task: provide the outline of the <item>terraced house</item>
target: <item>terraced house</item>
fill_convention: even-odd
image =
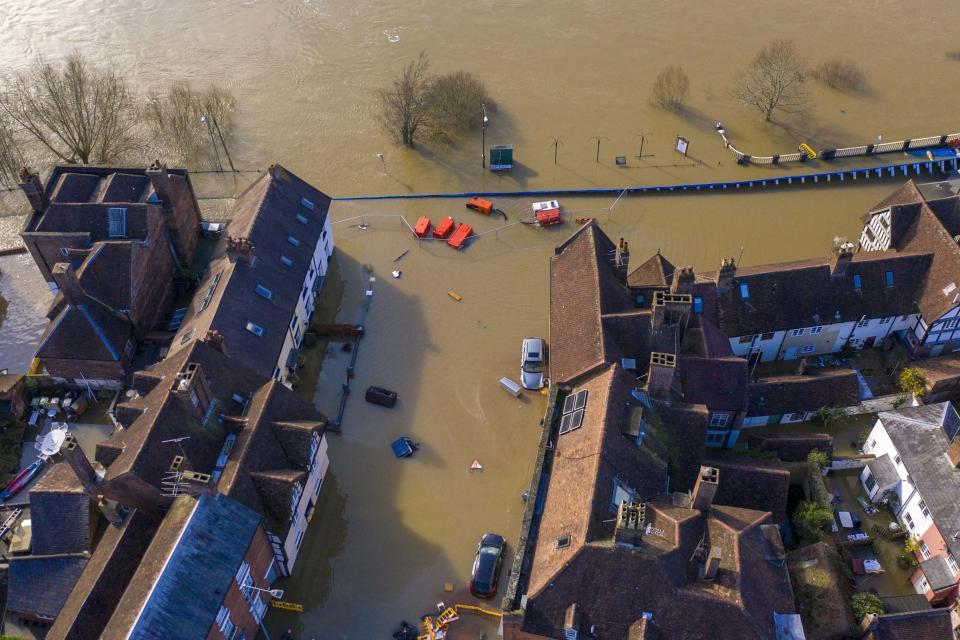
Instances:
[[[330,198],[279,165],[273,165],[237,201],[232,218],[192,302],[172,343],[171,352],[184,348],[213,330],[225,338],[232,358],[256,372],[287,383],[297,368],[296,359],[318,295],[323,286],[334,244],[331,223],[327,216]]]

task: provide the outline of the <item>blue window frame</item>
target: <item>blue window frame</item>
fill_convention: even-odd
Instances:
[[[853,288],[856,290],[862,290],[862,278],[860,274],[853,274]]]
[[[742,283],[739,285],[740,289],[740,294],[742,299],[749,299],[750,295],[748,283]]]
[[[894,284],[894,273],[891,271],[885,271],[885,283],[887,287],[892,287]]]
[[[703,309],[703,301],[701,296],[695,296],[693,299],[693,309],[694,313],[702,313]]]

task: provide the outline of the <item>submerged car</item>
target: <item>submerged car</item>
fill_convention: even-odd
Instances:
[[[496,595],[498,582],[505,542],[502,536],[488,532],[481,538],[473,565],[469,587],[472,594],[477,597],[484,598],[491,598]]]
[[[545,343],[542,338],[525,338],[522,344],[521,369],[520,375],[521,379],[521,384],[525,389],[534,390],[541,389],[544,385]]]

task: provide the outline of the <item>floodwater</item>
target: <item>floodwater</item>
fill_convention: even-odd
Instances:
[[[790,153],[803,141],[820,148],[954,132],[960,62],[949,61],[945,52],[960,48],[948,26],[960,18],[960,5],[928,2],[698,2],[666,3],[587,0],[555,3],[337,0],[129,0],[9,0],[0,5],[0,48],[6,69],[22,68],[41,52],[49,60],[77,49],[127,74],[139,89],[154,90],[180,79],[226,85],[238,98],[237,136],[230,146],[237,167],[254,170],[279,161],[332,195],[434,191],[538,189],[713,181],[826,169],[824,162],[789,168],[737,167],[712,127],[722,120],[734,143],[749,154]],[[353,389],[376,383],[400,391],[399,406],[390,412],[351,397],[341,436],[331,436],[331,473],[285,599],[305,604],[301,617],[273,610],[269,620],[276,629],[293,627],[300,638],[383,638],[403,617],[411,621],[438,602],[461,600],[477,540],[487,530],[505,534],[512,554],[523,506],[519,495],[529,480],[543,398],[530,393],[515,401],[496,386],[501,375],[516,376],[521,338],[547,334],[548,257],[573,226],[544,230],[515,226],[494,232],[499,223],[465,211],[460,201],[337,202],[337,255],[348,287],[340,320],[358,319],[369,265],[377,278]],[[824,254],[835,235],[857,236],[859,215],[900,183],[888,181],[715,195],[627,196],[608,214],[613,198],[568,198],[561,204],[583,216],[596,216],[609,235],[629,239],[635,264],[658,249],[676,263],[714,270],[722,257],[741,255],[744,264]],[[511,175],[497,176],[480,169],[480,131],[450,146],[424,145],[413,151],[391,145],[372,119],[373,93],[422,50],[428,51],[436,71],[467,70],[483,79],[497,103],[486,132],[487,144],[513,143],[518,164]],[[810,63],[841,54],[858,60],[871,79],[867,93],[841,93],[810,83],[811,105],[806,116],[771,125],[736,104],[729,93],[733,77],[759,47],[774,38],[792,38]],[[413,222],[421,215],[466,217],[483,235],[461,254],[441,244],[416,246],[396,215]],[[649,88],[659,68],[680,63],[691,79],[689,110],[679,115],[662,113],[648,105]],[[336,353],[326,364],[316,402],[332,415],[347,360]],[[413,460],[394,460],[388,443],[401,433],[421,442],[423,448]],[[529,210],[528,200],[501,199],[512,223]],[[10,331],[10,316],[36,301],[16,301],[3,290],[12,307],[0,332]],[[677,134],[691,142],[687,158],[672,151]],[[203,195],[230,195],[236,189],[226,180],[218,194],[206,188]],[[485,466],[484,473],[467,473],[474,458]],[[0,353],[17,349],[0,334]],[[368,230],[357,229],[355,216],[367,216]],[[445,294],[450,288],[464,296],[459,304]],[[616,167],[613,156],[627,156],[627,167]],[[555,165],[554,138],[561,137]]]

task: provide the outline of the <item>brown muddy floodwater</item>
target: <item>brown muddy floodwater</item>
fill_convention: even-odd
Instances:
[[[800,169],[737,167],[712,128],[722,120],[736,145],[752,154],[791,152],[803,141],[818,149],[958,131],[959,63],[944,54],[959,47],[950,26],[960,18],[960,4],[924,2],[639,2],[587,0],[555,3],[347,0],[128,0],[8,0],[0,4],[0,53],[6,70],[21,68],[41,53],[50,60],[77,49],[128,75],[140,90],[158,89],[178,80],[221,83],[235,92],[239,105],[237,135],[231,149],[238,167],[255,169],[278,161],[334,196],[374,193],[537,189],[717,181],[796,172]],[[460,201],[339,202],[333,208],[340,270],[348,282],[340,319],[357,321],[368,264],[377,278],[353,389],[375,384],[399,390],[401,402],[391,411],[368,405],[357,394],[349,402],[341,436],[331,436],[331,472],[285,599],[305,605],[303,616],[272,610],[267,622],[274,631],[292,626],[299,638],[386,639],[396,623],[462,599],[477,539],[487,530],[505,534],[512,554],[523,506],[520,495],[529,480],[544,398],[530,393],[515,401],[496,386],[500,376],[516,374],[522,337],[547,334],[548,256],[573,226],[539,230],[516,226],[483,236],[460,254],[440,244],[417,247],[396,216],[462,216],[483,233],[502,223],[465,212]],[[856,236],[859,215],[900,183],[888,181],[715,195],[626,197],[607,215],[612,198],[566,198],[564,207],[597,217],[609,236],[628,238],[636,262],[659,249],[674,262],[714,270],[722,257],[743,254],[744,265],[825,253],[834,235]],[[496,176],[481,170],[479,131],[451,146],[406,150],[391,145],[370,117],[373,92],[423,49],[428,51],[437,71],[464,69],[482,77],[498,104],[487,130],[487,144],[514,143],[518,165],[512,175]],[[811,84],[811,108],[804,117],[776,125],[764,123],[729,97],[732,78],[760,46],[774,38],[792,38],[812,64],[838,54],[858,60],[870,77],[870,91],[844,94]],[[666,114],[648,106],[649,86],[666,64],[681,64],[691,79],[689,109],[682,115]],[[347,357],[334,351],[325,366],[316,399],[322,410],[334,415]],[[13,296],[0,284],[10,303],[4,333],[15,314],[30,313],[42,332],[42,303]],[[394,460],[388,443],[401,433],[423,443],[415,459]],[[513,222],[528,211],[529,200],[499,200]],[[3,279],[14,277],[30,264],[2,260]],[[671,151],[677,134],[691,139],[690,158]],[[203,187],[202,196],[228,196],[236,189],[226,180],[221,187]],[[485,465],[482,475],[466,471],[473,458]],[[562,137],[555,166],[551,137]],[[354,227],[358,215],[367,215],[368,230]],[[0,357],[13,349],[0,333]],[[600,161],[596,163],[593,137],[601,137]],[[616,155],[628,156],[626,169],[614,166]],[[637,160],[641,132],[645,135],[644,159]],[[445,294],[450,288],[464,296],[458,304]],[[442,593],[445,581],[454,582],[455,594]],[[812,163],[806,171],[825,170],[825,163]],[[394,266],[393,259],[408,248],[410,254]]]

